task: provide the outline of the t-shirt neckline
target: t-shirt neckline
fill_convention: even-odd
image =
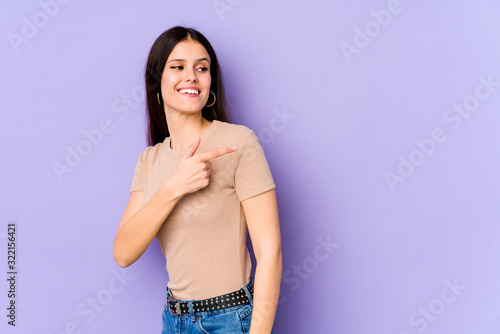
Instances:
[[[182,156],[186,153],[189,148],[189,147],[184,148],[180,149],[174,149],[170,148],[170,136],[165,138],[164,142],[163,142],[167,156],[172,157],[177,157]],[[211,137],[214,133],[220,122],[219,120],[213,120],[211,125],[201,137],[201,141],[198,150],[202,149],[207,143],[210,139]]]

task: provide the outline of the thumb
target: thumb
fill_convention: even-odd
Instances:
[[[182,160],[184,160],[193,156],[197,149],[198,149],[201,139],[198,135],[190,146],[188,150],[183,157]]]

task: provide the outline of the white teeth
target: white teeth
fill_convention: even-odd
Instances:
[[[196,90],[190,89],[183,89],[179,90],[180,93],[184,93],[197,94],[198,96],[199,92]]]

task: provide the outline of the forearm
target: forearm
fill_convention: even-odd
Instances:
[[[116,234],[114,243],[113,254],[118,264],[123,267],[129,266],[142,256],[156,235],[163,223],[175,206],[179,199],[176,195],[165,186],[162,186],[148,202],[122,226],[118,230]]]
[[[255,275],[252,322],[251,323],[250,334],[270,334],[272,329],[276,312],[279,296],[282,271],[282,256],[280,251],[278,255],[272,256],[263,256],[257,260]]]

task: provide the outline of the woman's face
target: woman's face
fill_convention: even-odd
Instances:
[[[161,79],[161,90],[166,113],[198,113],[206,105],[210,94],[211,79],[210,68],[210,63],[211,59],[206,50],[201,44],[192,40],[188,40],[179,43],[175,46],[168,58]]]

